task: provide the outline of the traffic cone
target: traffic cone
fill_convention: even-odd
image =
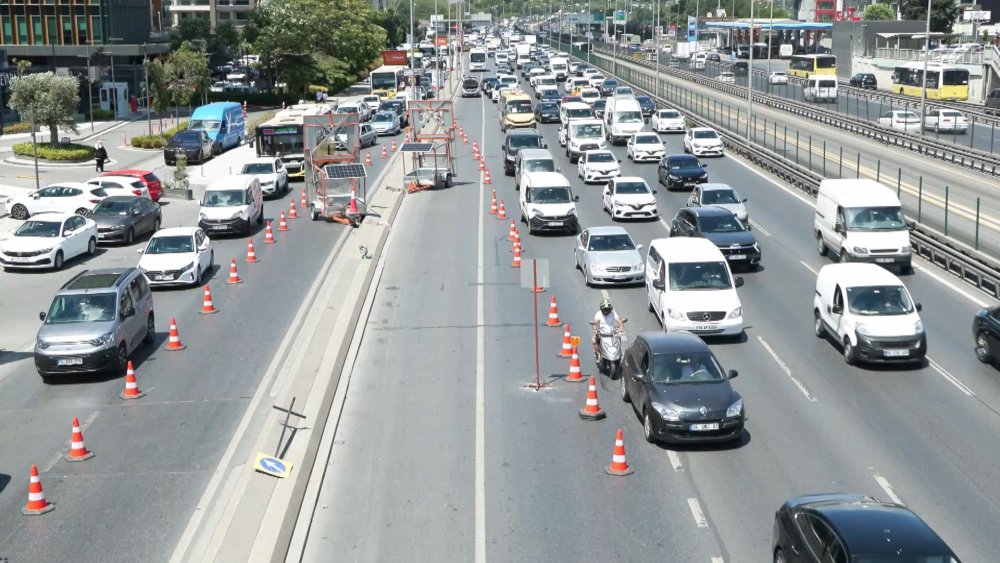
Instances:
[[[514,235],[514,241],[512,241],[520,247],[521,239],[519,235],[519,234],[520,233],[515,230]]]
[[[120,394],[121,399],[137,399],[142,397],[146,394],[140,391],[138,387],[134,369],[132,362],[128,360],[125,381],[125,388]]]
[[[468,144],[468,137],[463,135],[462,140],[463,140],[463,144]]]
[[[178,351],[183,350],[187,347],[180,342],[179,333],[175,318],[171,318],[169,334],[167,346],[165,348],[166,351]]]
[[[386,145],[382,143],[381,157],[384,158],[382,159],[387,158],[388,154],[387,152]]]
[[[558,312],[556,297],[553,295],[550,302],[550,308],[548,317],[547,326],[556,327],[563,326],[559,319]]]
[[[570,360],[570,365],[566,380],[570,382],[576,382],[583,381],[584,379],[581,368],[577,346],[573,346],[572,354]]]
[[[397,152],[397,147],[395,139],[394,138],[391,142],[391,146],[390,151],[394,153]]]
[[[508,237],[507,236],[508,241],[513,242],[517,239],[517,229],[514,220],[511,220],[509,232]]]
[[[484,158],[479,161],[479,169],[480,171],[484,171],[486,170],[484,162]]]
[[[296,219],[298,218],[297,211],[294,199],[290,200],[289,214],[288,218],[291,219]]]
[[[567,358],[571,358],[573,349],[571,332],[569,324],[563,324],[564,332],[561,350],[557,355],[558,357]]]
[[[204,314],[214,314],[218,312],[218,309],[215,308],[212,299],[209,286],[207,284],[204,289],[203,300],[203,306],[199,313]]]
[[[589,380],[588,394],[584,408],[579,413],[580,418],[584,420],[598,420],[605,419],[606,415],[604,411],[600,409],[598,402],[597,392],[595,379],[592,375]]]
[[[65,461],[74,462],[84,461],[94,457],[95,453],[86,449],[83,435],[78,418],[74,417],[72,421],[71,443],[69,452],[65,455]]]
[[[252,239],[248,239],[248,243],[247,256],[244,262],[251,263],[255,263],[260,261],[256,256],[253,241]]]
[[[231,265],[227,282],[229,284],[239,284],[244,283],[239,276],[237,269],[235,258],[231,259]]]
[[[513,253],[512,268],[521,268],[521,251],[520,247],[516,246],[513,249]]]
[[[464,127],[465,126],[459,126],[459,136],[465,136]]]
[[[474,153],[478,153],[479,151],[478,143],[475,141],[473,141],[473,151]]]
[[[488,169],[485,170],[484,179],[484,183],[485,185],[489,185],[492,183],[490,173]]]
[[[278,231],[288,231],[289,229],[284,212],[282,209],[279,214],[279,224]]]
[[[28,502],[22,509],[22,515],[40,515],[52,511],[55,507],[54,503],[48,503],[45,498],[41,482],[38,473],[37,465],[32,464],[30,472],[28,495]]]
[[[303,209],[305,210],[307,206],[307,199],[306,190],[302,188],[301,195],[300,204]],[[369,155],[369,160],[368,164],[370,165],[370,152]]]
[[[127,146],[128,145],[128,141],[127,134],[123,133],[123,146]]]
[[[372,166],[372,160],[370,152],[370,151],[366,153],[365,164],[365,165],[369,167]]]
[[[489,213],[493,215],[498,215],[498,205],[496,197],[496,193],[493,189],[491,199],[491,207]]]
[[[506,220],[507,218],[506,212],[505,209],[504,202],[501,200],[499,203],[499,207],[497,217],[498,220]]]
[[[356,193],[354,188],[352,188],[350,202],[348,208],[348,213],[354,215],[359,214],[359,210],[357,204]]]
[[[407,128],[405,134],[405,142],[408,143],[411,141],[409,128]]]
[[[628,475],[634,472],[632,468],[627,464],[622,430],[618,429],[617,431],[611,464],[604,469],[609,475],[622,476]]]
[[[266,221],[265,237],[264,244],[273,244],[277,241],[274,238],[270,220]]]

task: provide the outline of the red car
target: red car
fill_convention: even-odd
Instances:
[[[149,171],[141,170],[125,169],[127,170],[116,170],[103,172],[100,176],[125,176],[134,177],[140,180],[148,190],[151,198],[154,202],[158,202],[163,194],[163,189],[161,181],[156,175]]]

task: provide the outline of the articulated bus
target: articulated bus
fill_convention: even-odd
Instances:
[[[796,77],[805,78],[811,75],[818,74],[823,74],[836,75],[837,60],[835,55],[817,54],[809,54],[807,55],[795,55],[791,57],[789,68],[789,74]]]
[[[370,77],[372,91],[384,91],[388,99],[394,98],[397,92],[405,89],[406,85],[406,72],[409,66],[401,65],[396,65],[392,66],[383,66],[371,72]]]
[[[304,145],[303,128],[304,116],[310,115],[325,115],[333,112],[332,106],[325,104],[304,103],[291,106],[281,111],[272,119],[256,127],[256,138],[255,149],[258,157],[269,156],[281,158],[288,172],[289,178],[304,178]]]
[[[961,66],[949,65],[937,63],[928,63],[927,84],[927,99],[958,101],[967,101],[969,96],[969,71]],[[892,79],[893,83],[892,91],[901,94],[919,97],[923,86],[923,62],[912,62],[895,67]]]

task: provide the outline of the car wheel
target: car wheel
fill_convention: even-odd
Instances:
[[[22,204],[16,204],[11,208],[10,215],[15,219],[19,220],[23,220],[27,219],[30,215],[28,211],[27,207]]]
[[[151,313],[147,318],[146,328],[147,332],[143,340],[144,344],[151,345],[155,342],[155,318],[153,313]]]
[[[649,414],[647,409],[644,409],[643,414],[643,431],[645,440],[650,443],[655,443],[656,441],[655,437],[653,433],[651,418]]]
[[[53,261],[53,270],[61,270],[63,266],[64,260],[63,253],[60,249],[56,254]]]
[[[96,252],[97,248],[97,242],[95,238],[90,238],[88,242],[87,253],[89,256],[93,256]]]
[[[777,563],[784,563],[787,561],[783,552],[780,548],[775,551],[774,558],[774,562]]]
[[[126,233],[125,240],[125,245],[130,246],[134,243],[134,237],[135,235],[134,228],[129,228]]]
[[[261,226],[264,222],[264,209],[263,204],[257,219],[257,224]]]
[[[843,354],[845,362],[849,365],[854,365],[857,360],[856,356],[856,352],[848,337],[845,337],[843,343]]]
[[[975,351],[978,360],[984,363],[990,363],[992,359],[992,355],[988,338],[985,332],[978,332],[976,336],[976,346]]]
[[[319,210],[314,206],[310,206],[310,217],[312,221],[317,221],[319,218]]]
[[[820,256],[826,256],[828,253],[828,248],[825,243],[821,234],[817,233],[816,239],[817,241],[817,250]]]
[[[153,233],[157,232],[160,228],[161,222],[162,221],[158,218],[154,220],[152,232]]]
[[[89,214],[89,210],[85,208],[78,208],[75,212],[77,215],[86,216]]]
[[[623,377],[619,380],[621,381],[620,394],[621,400],[626,403],[630,403],[631,401],[627,387],[626,382],[626,378]]]
[[[839,252],[839,262],[842,263],[846,263],[850,262],[850,258],[848,253],[845,248],[842,247]]]
[[[814,333],[817,338],[823,338],[825,335],[825,330],[821,316],[820,312],[816,309],[814,312]]]

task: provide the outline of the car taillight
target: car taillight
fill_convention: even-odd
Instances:
[[[135,196],[141,196],[142,194],[142,190],[136,189],[132,191]]]
[[[101,200],[93,199],[88,201],[91,203],[96,204],[100,203]]]

